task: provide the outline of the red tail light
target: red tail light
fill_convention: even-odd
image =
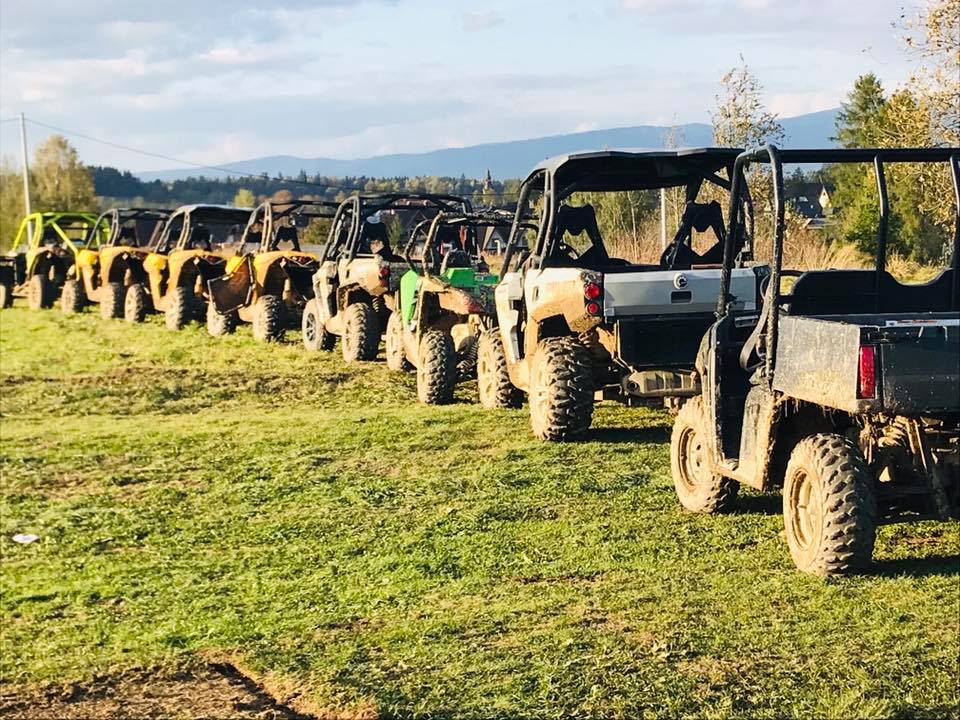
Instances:
[[[584,295],[586,299],[594,301],[601,297],[602,291],[601,287],[597,283],[591,282],[584,285]]]
[[[586,308],[586,312],[590,315],[595,316],[599,316],[601,312],[601,307],[599,303],[591,301],[587,303]]]
[[[859,353],[858,376],[858,397],[864,399],[876,398],[877,383],[876,376],[876,347],[872,345],[865,345],[860,347]]]
[[[379,271],[379,275],[382,280],[389,277],[391,273],[389,266],[382,266]]]

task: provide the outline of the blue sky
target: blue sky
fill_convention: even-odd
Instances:
[[[22,111],[30,118],[112,141],[202,163],[219,163],[272,154],[349,158],[630,125],[708,121],[721,74],[744,58],[763,82],[768,106],[784,117],[837,106],[859,74],[874,70],[889,89],[908,77],[911,67],[892,23],[916,6],[903,0],[538,0],[467,2],[424,0],[204,0],[1,0],[0,5],[0,120]],[[174,164],[72,138],[85,162],[141,170],[169,168]],[[0,123],[0,154],[17,153],[16,123]],[[33,125],[28,129],[33,143],[49,132]]]

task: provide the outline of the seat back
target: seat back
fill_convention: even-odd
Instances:
[[[878,303],[876,271],[870,270],[853,270],[825,270],[805,272],[796,281],[785,303],[785,311],[791,315],[822,315],[919,312],[945,312],[951,310],[951,297],[953,269],[946,269],[930,282],[922,284],[904,284],[885,271],[880,278]]]

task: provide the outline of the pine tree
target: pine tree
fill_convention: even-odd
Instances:
[[[848,148],[864,147],[870,144],[866,141],[875,133],[875,129],[886,103],[883,88],[878,78],[871,72],[857,78],[853,87],[837,116],[836,123],[837,136],[833,138],[842,146]]]

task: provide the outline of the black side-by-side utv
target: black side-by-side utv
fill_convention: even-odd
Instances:
[[[823,576],[856,572],[871,564],[877,524],[960,516],[960,268],[960,148],[930,149],[782,150],[770,146],[741,154],[735,165],[717,320],[703,339],[696,364],[702,392],[684,405],[675,421],[671,446],[672,477],[681,505],[695,512],[717,512],[732,506],[739,483],[762,491],[781,489],[787,544],[799,570]],[[806,163],[861,163],[873,167],[880,201],[875,268],[869,269],[832,269],[797,272],[782,268],[785,227],[783,166]],[[902,284],[885,269],[890,214],[885,171],[888,164],[905,163],[945,163],[952,175],[957,210],[950,267],[925,284]],[[737,196],[746,190],[745,170],[754,163],[770,164],[774,179],[775,230],[771,273],[759,313],[731,303],[730,284],[734,258],[731,242],[742,220]]]

